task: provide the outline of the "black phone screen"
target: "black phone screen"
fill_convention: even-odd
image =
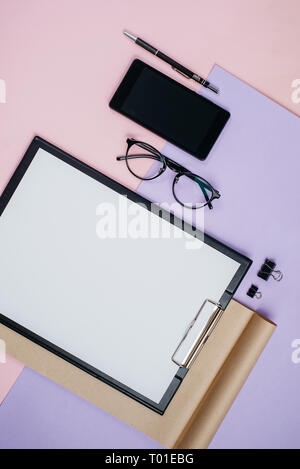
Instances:
[[[201,159],[205,159],[230,116],[228,112],[212,102],[139,60],[135,60],[128,71],[110,103],[111,107],[193,155]]]

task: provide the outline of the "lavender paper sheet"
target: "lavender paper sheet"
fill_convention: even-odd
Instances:
[[[276,331],[224,421],[211,444],[210,448],[299,448],[300,401],[299,396],[300,374],[300,363],[296,365],[292,359],[295,349],[292,345],[296,339],[300,339],[300,328],[298,272],[300,265],[299,235],[300,231],[300,196],[299,185],[300,163],[300,118],[290,112],[218,66],[214,66],[208,80],[220,87],[221,93],[217,97],[207,90],[201,90],[201,94],[230,111],[231,117],[223,132],[206,160],[202,162],[169,144],[163,148],[164,153],[211,182],[221,193],[221,198],[214,202],[214,210],[205,210],[204,226],[205,232],[252,258],[253,264],[235,296],[238,301],[265,315],[278,324]],[[164,175],[154,181],[141,183],[137,192],[155,202],[174,202],[171,189],[174,174],[169,169]],[[265,257],[274,258],[285,277],[279,283],[271,279],[266,282],[256,276]],[[251,299],[245,294],[252,283],[258,285],[263,294],[262,300]]]

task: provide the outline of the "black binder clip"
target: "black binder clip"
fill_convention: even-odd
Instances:
[[[247,293],[248,296],[252,298],[256,297],[254,298],[260,299],[262,297],[262,293],[258,290],[258,287],[253,284],[252,284]]]
[[[278,270],[274,270],[276,266],[276,263],[266,258],[257,275],[261,278],[266,281],[268,280],[270,276],[274,278],[273,279],[277,281],[281,281],[283,277],[282,271]]]

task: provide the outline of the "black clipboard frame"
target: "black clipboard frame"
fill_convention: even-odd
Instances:
[[[188,370],[184,368],[178,368],[177,372],[159,403],[155,402],[116,380],[110,376],[95,368],[71,354],[60,348],[5,316],[0,313],[0,323],[11,329],[70,363],[146,406],[150,409],[162,415],[165,411],[178,389]],[[151,208],[151,202],[143,197],[77,159],[50,143],[40,137],[36,136],[32,141],[28,149],[0,197],[0,216],[2,215],[22,179],[39,149],[43,149],[55,157],[120,194],[125,196],[133,202],[143,204],[150,212]],[[201,234],[205,243],[238,262],[240,266],[221,298],[220,305],[224,310],[253,262],[248,258],[190,225],[185,224],[171,213],[170,222],[183,229],[189,227],[189,232]],[[170,214],[163,209],[159,209],[157,216],[165,216]]]

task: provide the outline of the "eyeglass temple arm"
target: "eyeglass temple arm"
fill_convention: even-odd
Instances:
[[[118,161],[122,161],[130,159],[145,158],[153,159],[157,161],[161,161],[161,160],[158,156],[154,155],[142,155],[144,154],[140,155],[120,156],[115,159]]]

